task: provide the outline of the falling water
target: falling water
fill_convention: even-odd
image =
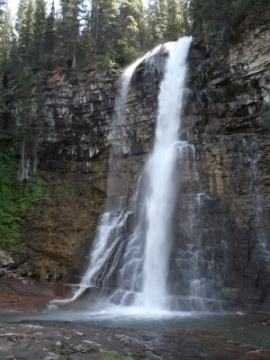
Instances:
[[[166,306],[166,287],[168,268],[168,261],[172,242],[171,237],[172,216],[175,203],[175,192],[174,173],[177,156],[177,148],[185,146],[187,143],[178,141],[178,131],[181,124],[180,117],[186,72],[186,59],[191,40],[191,38],[186,37],[179,40],[175,43],[169,43],[165,46],[169,49],[169,58],[167,62],[164,79],[161,85],[159,97],[159,104],[154,147],[153,151],[146,165],[146,175],[148,179],[149,193],[146,198],[146,214],[147,222],[146,241],[144,254],[143,277],[143,306],[149,308],[164,309]]]
[[[96,278],[100,276],[100,272],[106,267],[108,260],[119,242],[122,234],[122,230],[125,225],[130,212],[125,207],[125,200],[120,196],[115,204],[107,204],[108,210],[101,215],[94,240],[89,263],[88,268],[78,288],[70,299],[56,300],[51,302],[63,304],[71,302],[79,298],[87,288],[96,286]],[[124,154],[126,150],[124,144],[126,119],[125,110],[130,83],[135,71],[139,64],[152,58],[162,48],[162,44],[150,51],[126,68],[120,80],[120,87],[118,96],[116,100],[114,117],[110,133],[108,137],[112,145],[109,163],[109,172],[107,190],[107,203],[111,196],[111,190],[113,186],[114,177],[113,175],[117,169],[114,162],[120,154]],[[114,267],[112,267],[109,272],[111,273]]]
[[[77,291],[71,299],[58,301],[64,303],[75,300],[89,287],[116,288],[110,298],[112,302],[128,305],[136,305],[147,311],[154,312],[166,309],[168,265],[172,242],[171,228],[176,196],[175,172],[177,158],[190,145],[184,141],[179,141],[180,119],[186,73],[186,59],[192,38],[184,37],[176,42],[172,42],[156,48],[130,66],[123,74],[119,96],[116,103],[115,119],[109,137],[112,144],[107,194],[108,201],[106,210],[101,217],[92,249],[89,265]],[[127,195],[119,196],[111,203],[113,183],[116,178],[117,166],[114,162],[128,150],[125,143],[126,136],[125,131],[126,120],[125,109],[129,87],[135,69],[143,60],[147,61],[160,50],[165,48],[168,55],[166,63],[164,78],[161,84],[158,100],[158,112],[154,145],[141,177],[142,185],[138,184],[136,192],[127,205]],[[126,225],[130,216],[134,217],[134,226],[127,235]]]

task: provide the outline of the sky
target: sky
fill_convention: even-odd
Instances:
[[[7,0],[9,8],[11,11],[13,16],[15,16],[16,15],[18,6],[19,0]],[[59,0],[55,0],[55,5],[56,9],[57,9],[59,2]],[[47,2],[50,8],[51,2],[52,1],[47,1]]]

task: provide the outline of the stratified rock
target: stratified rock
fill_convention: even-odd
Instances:
[[[176,298],[193,295],[194,308],[198,308],[197,296],[207,298],[207,307],[216,310],[223,301],[270,305],[270,174],[269,170],[270,152],[269,126],[262,117],[263,104],[270,101],[270,76],[269,29],[263,26],[255,29],[249,29],[233,44],[226,55],[217,55],[202,42],[193,41],[189,58],[189,78],[187,82],[186,101],[180,138],[188,142],[184,155],[180,155],[175,178],[180,188],[175,216],[175,241],[170,263],[169,291],[176,296],[175,302],[185,308],[185,300]],[[110,149],[108,135],[112,122],[119,73],[110,71],[78,73],[56,69],[48,74],[46,107],[47,119],[46,139],[40,159],[40,165],[47,183],[45,198],[33,212],[29,214],[24,225],[24,240],[31,254],[25,267],[27,273],[44,280],[71,281],[78,283],[89,259],[89,251],[99,216],[105,206]],[[109,185],[111,197],[107,201],[107,206],[113,206],[115,198],[122,196],[126,201],[134,191],[147,154],[151,148],[157,108],[157,95],[163,72],[163,61],[159,60],[151,68],[144,62],[137,68],[128,96],[125,126],[118,125],[120,135],[117,150],[117,159],[112,157],[114,171]],[[213,303],[212,298],[218,299],[221,303]],[[132,218],[127,227],[132,226]]]

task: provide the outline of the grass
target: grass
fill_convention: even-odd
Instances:
[[[127,356],[122,355],[116,352],[103,352],[101,355],[101,360],[134,360],[134,358]]]

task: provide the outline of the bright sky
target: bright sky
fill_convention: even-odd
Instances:
[[[7,0],[8,6],[11,11],[13,16],[15,16],[16,15],[18,6],[19,0]],[[59,2],[59,0],[55,0],[55,5],[56,9],[57,9]],[[51,1],[49,0],[47,2],[48,4],[49,9],[51,5]]]

